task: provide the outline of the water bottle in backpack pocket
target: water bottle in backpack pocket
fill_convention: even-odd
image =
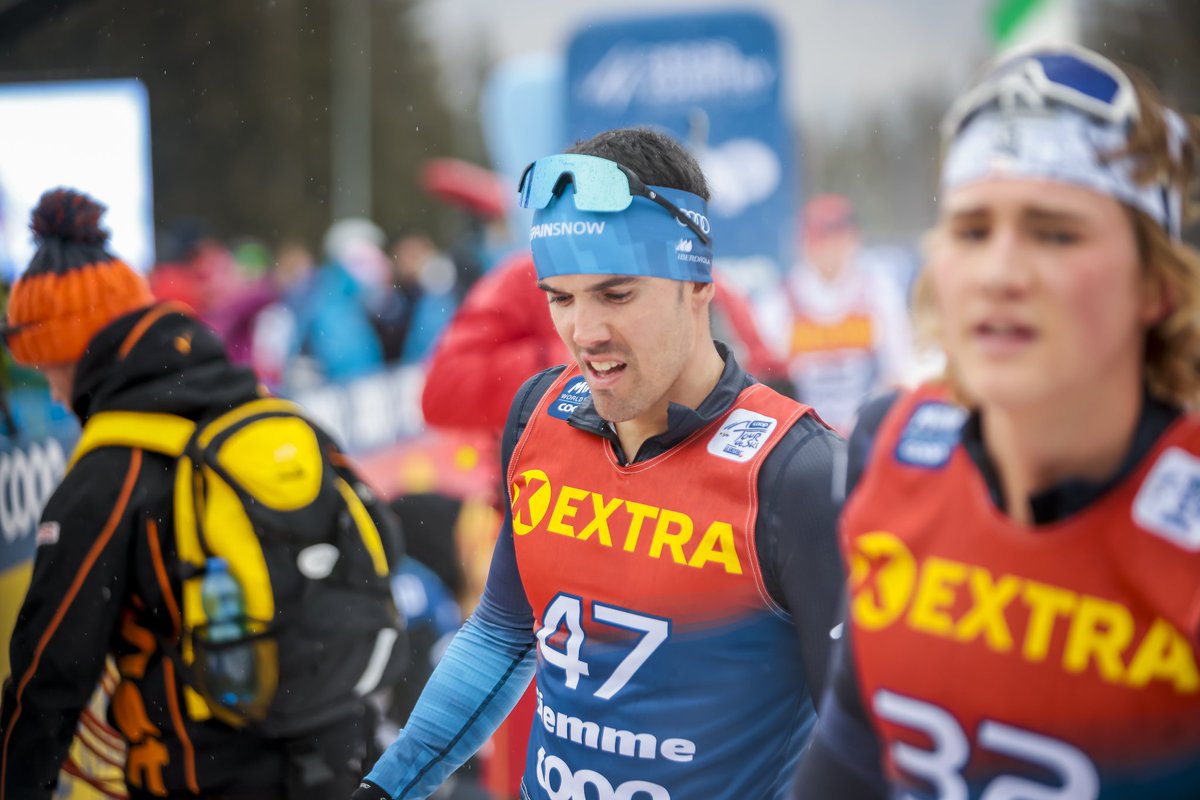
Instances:
[[[194,670],[200,693],[214,701],[215,708],[232,710],[241,717],[257,718],[269,703],[275,680],[269,680],[271,669],[267,650],[272,644],[265,639],[266,625],[247,616],[245,595],[224,558],[210,558],[205,561],[204,574],[200,581],[200,598],[209,621],[192,631],[192,644],[196,658]]]
[[[208,694],[225,706],[232,708],[248,708],[254,705],[259,691],[255,653],[241,587],[230,571],[224,558],[208,558],[201,586],[201,598],[209,623],[193,633],[200,645],[198,649],[202,655],[197,673],[201,676]]]

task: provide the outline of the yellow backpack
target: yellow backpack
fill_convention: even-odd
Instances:
[[[187,680],[185,696],[188,715],[195,721],[215,717],[235,726],[254,725],[270,735],[293,736],[345,714],[353,699],[398,678],[403,668],[402,648],[394,647],[403,627],[390,594],[389,567],[381,535],[349,472],[335,463],[333,442],[289,401],[269,398],[251,401],[202,424],[170,414],[118,411],[98,412],[87,421],[68,468],[89,452],[106,445],[139,448],[176,458],[173,525],[181,586],[179,647],[163,640],[164,651],[177,661]],[[223,558],[243,592],[246,635],[233,642],[210,643],[201,588],[209,557]],[[211,653],[245,647],[252,655],[257,688],[251,701],[231,703],[211,692],[205,667]]]

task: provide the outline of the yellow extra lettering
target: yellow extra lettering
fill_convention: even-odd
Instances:
[[[574,530],[566,521],[574,518],[578,510],[573,504],[589,495],[589,491],[570,486],[564,484],[556,500],[552,514],[546,528],[547,531],[574,538],[575,534]]]
[[[1013,646],[1013,640],[1004,611],[1020,591],[1022,581],[1014,575],[1003,575],[996,582],[985,568],[975,567],[969,572],[969,583],[974,605],[958,622],[956,636],[960,641],[968,642],[983,634],[988,648],[998,652],[1009,652]]]
[[[1180,694],[1194,694],[1200,686],[1200,679],[1193,647],[1170,623],[1158,617],[1154,622],[1144,637],[1133,658],[1126,676],[1127,683],[1136,688],[1143,688],[1152,680],[1162,680],[1173,684],[1176,692]]]
[[[1121,682],[1125,670],[1121,655],[1122,651],[1130,644],[1134,631],[1134,623],[1131,613],[1121,604],[1083,594],[1072,620],[1063,657],[1063,668],[1070,672],[1082,673],[1094,659],[1100,677],[1112,682]]]
[[[955,588],[966,580],[967,566],[962,563],[930,556],[923,564],[917,588],[908,617],[909,625],[915,629],[942,636],[950,636],[954,630],[954,622],[947,612],[954,603],[956,595]]]
[[[711,562],[722,564],[728,574],[743,574],[736,548],[732,526],[727,522],[715,521],[707,529],[700,543],[687,564],[692,567],[701,568]]]
[[[657,518],[660,510],[656,507],[630,501],[626,501],[625,505],[627,510],[632,516],[623,547],[626,552],[635,552],[644,520]]]
[[[686,564],[687,560],[683,552],[683,545],[689,541],[693,534],[693,522],[690,517],[683,513],[666,509],[662,509],[657,521],[649,550],[649,555],[654,558],[660,558],[664,546],[670,550],[673,561],[678,564]]]
[[[1074,592],[1043,583],[1027,580],[1023,588],[1022,597],[1030,612],[1022,649],[1024,658],[1032,662],[1040,662],[1046,659],[1053,634],[1055,624],[1059,616],[1069,616],[1076,606],[1078,598]]]
[[[594,511],[594,517],[582,530],[577,533],[577,539],[581,541],[587,541],[595,532],[598,536],[598,542],[603,546],[612,547],[611,532],[608,524],[608,520],[616,509],[626,502],[618,497],[606,503],[602,495],[595,493],[591,493]]]

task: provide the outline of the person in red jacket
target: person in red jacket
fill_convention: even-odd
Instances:
[[[565,361],[568,355],[550,319],[544,294],[536,286],[536,275],[531,255],[526,251],[499,265],[473,285],[440,340],[429,362],[422,397],[422,409],[426,422],[435,427],[489,429],[499,436],[516,390],[530,375]]]

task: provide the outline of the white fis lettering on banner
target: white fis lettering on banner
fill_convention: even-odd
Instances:
[[[620,112],[636,99],[646,105],[689,103],[729,96],[740,97],[765,91],[777,77],[772,64],[759,55],[743,53],[736,43],[725,39],[709,38],[640,46],[622,43],[612,47],[584,78],[578,90],[583,102]]]

